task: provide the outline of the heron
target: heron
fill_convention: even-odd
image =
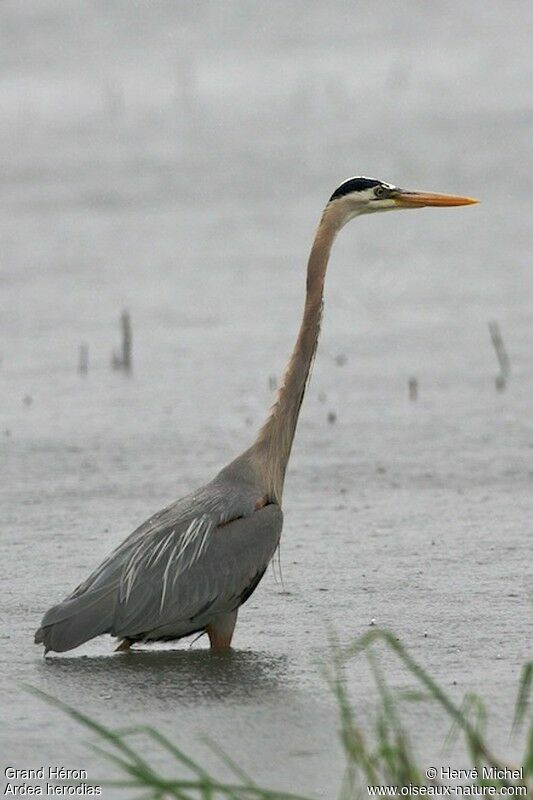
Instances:
[[[44,645],[45,651],[66,652],[104,633],[118,638],[118,650],[129,650],[134,643],[178,640],[189,635],[207,633],[212,651],[230,649],[239,609],[255,591],[279,545],[283,523],[282,500],[288,462],[320,332],[326,272],[334,239],[346,223],[357,216],[399,209],[462,206],[478,202],[470,197],[404,190],[393,184],[367,177],[353,177],[344,181],[332,194],[321,215],[308,259],[304,310],[297,338],[273,405],[252,445],[223,468],[210,482],[157,512],[126,538],[69,596],[46,612],[35,635],[35,642]]]

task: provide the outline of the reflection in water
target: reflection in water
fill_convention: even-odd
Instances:
[[[249,651],[230,651],[226,653],[213,653],[209,650],[159,650],[149,651],[135,650],[131,652],[104,656],[94,656],[48,658],[41,664],[40,673],[48,692],[69,702],[69,695],[97,700],[106,699],[156,707],[167,707],[169,703],[183,704],[225,700],[256,701],[266,696],[270,698],[286,689],[289,682],[287,671],[287,658],[282,655]]]

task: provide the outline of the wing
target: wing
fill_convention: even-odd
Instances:
[[[138,528],[99,565],[86,580],[61,602],[47,611],[35,636],[36,643],[44,643],[46,650],[66,651],[98,635],[127,627],[130,631],[130,622],[144,632],[147,628],[143,623],[146,618],[152,625],[169,618],[170,589],[175,599],[179,582],[193,567],[201,582],[203,572],[199,565],[205,562],[206,553],[218,552],[218,538],[213,546],[211,540],[228,522],[253,515],[258,494],[257,488],[250,484],[228,481],[223,472],[210,483],[160,511]],[[194,595],[187,580],[186,600],[193,616],[198,610],[194,605]],[[154,597],[158,598],[158,612],[154,608]],[[258,560],[264,557],[258,552]]]
[[[131,534],[72,592],[62,601],[48,609],[42,619],[40,628],[35,632],[35,642],[45,644],[45,652],[52,650],[60,652],[71,649],[96,636],[110,631],[113,619],[117,593],[124,565],[140,541],[164,528],[168,521],[179,516],[176,503],[160,511],[144,523]],[[186,498],[179,503],[184,504]]]
[[[64,602],[74,599],[94,590],[105,587],[109,588],[117,588],[120,582],[120,577],[125,564],[140,542],[146,537],[156,535],[158,531],[162,531],[174,520],[180,518],[178,507],[183,501],[169,505],[152,516],[136,529],[107,556],[104,560],[72,593],[68,595]]]
[[[131,561],[139,561],[143,551],[150,552],[172,533],[177,537],[185,533],[192,524],[196,525],[201,518],[209,528],[239,517],[251,514],[258,494],[248,488],[236,486],[216,478],[212,482],[162,509],[147,520],[125,539],[65,600],[70,600],[93,590],[105,587],[117,587],[121,584],[123,572]]]
[[[252,515],[217,524],[212,515],[205,514],[190,521],[187,526],[175,527],[138,543],[123,570],[119,587],[112,632],[116,636],[153,639],[168,636],[178,636],[203,627],[212,616],[234,610],[248,598],[258,584],[278,545],[282,527],[283,517],[280,507],[273,504],[255,511]]]

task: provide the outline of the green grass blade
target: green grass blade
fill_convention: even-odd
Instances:
[[[529,701],[533,680],[533,662],[529,661],[522,668],[517,698],[515,706],[515,711],[512,729],[512,735],[515,735],[522,723],[526,715],[529,705]]]

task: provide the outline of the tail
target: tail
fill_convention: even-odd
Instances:
[[[42,620],[41,627],[37,630],[34,640],[36,644],[44,644],[45,654],[49,651],[64,652],[72,649],[101,634],[110,632],[113,620],[116,594],[116,586],[107,586],[90,591],[76,597],[65,600],[47,611]]]

